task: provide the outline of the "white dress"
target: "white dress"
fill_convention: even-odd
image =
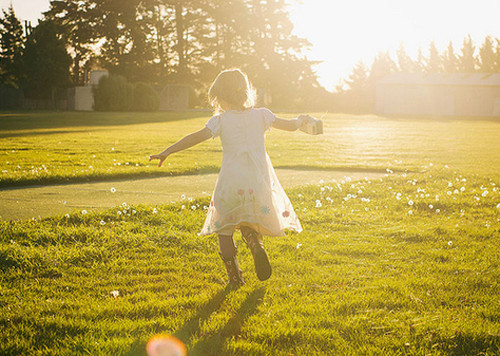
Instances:
[[[213,138],[220,136],[223,150],[223,157],[220,171],[204,225],[199,235],[208,235],[214,233],[230,233],[241,226],[249,226],[263,235],[274,236],[283,236],[285,228],[299,232],[303,230],[288,198],[278,180],[266,151],[264,141],[266,130],[270,129],[276,116],[269,110],[264,108],[251,108],[241,112],[233,110],[214,116],[205,125],[211,130]]]

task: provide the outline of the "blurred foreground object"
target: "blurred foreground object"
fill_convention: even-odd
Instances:
[[[308,115],[307,121],[306,119],[300,128],[300,130],[306,133],[313,135],[323,134],[323,122],[319,119],[309,116]]]
[[[187,351],[186,347],[182,341],[173,336],[169,335],[156,335],[151,338],[146,345],[146,349],[148,356],[187,356]]]

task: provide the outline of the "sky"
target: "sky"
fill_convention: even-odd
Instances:
[[[320,83],[329,90],[333,90],[340,79],[348,77],[355,64],[361,59],[368,67],[378,52],[387,51],[394,57],[397,49],[402,42],[409,55],[416,58],[418,48],[422,48],[423,54],[427,55],[430,42],[434,40],[440,52],[447,47],[449,41],[453,42],[456,53],[460,50],[464,38],[469,34],[478,47],[487,35],[500,39],[500,0],[287,0],[295,34],[308,39],[313,46],[305,52],[309,59],[323,61],[315,67]],[[49,9],[49,0],[0,0],[0,7],[6,9],[12,1],[17,17],[23,20],[31,20],[34,26],[42,12]]]

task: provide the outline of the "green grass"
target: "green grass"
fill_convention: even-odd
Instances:
[[[181,137],[202,127],[209,118],[209,113],[107,113],[0,113],[0,187],[5,186],[84,181],[109,180],[109,179],[172,175],[200,172],[217,172],[221,161],[220,140],[210,140],[191,149],[171,156],[164,168],[159,169],[147,160],[150,154],[158,153]],[[465,120],[388,119],[375,116],[359,116],[339,114],[327,114],[324,118],[325,134],[321,136],[310,136],[300,132],[292,134],[273,129],[268,135],[267,146],[270,157],[276,167],[339,169],[400,170],[421,171],[425,165],[435,162],[441,162],[473,172],[481,171],[492,172],[500,165],[499,144],[500,126],[496,122]],[[284,113],[283,117],[293,117]]]
[[[215,237],[198,237],[204,218],[208,197],[161,206],[124,206],[88,213],[81,212],[37,220],[0,222],[0,326],[0,355],[144,355],[144,345],[156,334],[174,334],[186,344],[192,355],[500,355],[500,268],[500,150],[498,122],[450,120],[405,120],[335,114],[325,116],[325,136],[315,137],[271,130],[266,144],[275,166],[390,169],[383,180],[330,182],[287,190],[305,231],[265,240],[273,267],[273,277],[264,283],[256,280],[249,251],[237,236],[240,260],[247,284],[239,290],[225,290],[225,276]],[[81,179],[156,174],[158,168],[131,165],[202,125],[208,117],[201,114],[154,114],[148,117],[137,114],[19,113],[17,118],[7,113],[2,118],[2,153],[3,185]],[[218,141],[211,141],[172,157],[162,174],[179,174],[199,169],[217,169],[221,156]],[[47,167],[47,175],[24,172],[28,164]],[[87,174],[76,163],[93,164],[100,173]],[[56,158],[58,153],[68,160],[64,166]],[[16,175],[11,172],[18,163],[23,168]]]
[[[290,190],[289,194],[303,223],[304,232],[265,240],[274,270],[272,278],[264,283],[256,281],[249,252],[238,237],[240,262],[248,284],[236,291],[224,290],[225,275],[217,251],[216,239],[197,237],[205,215],[203,208],[209,201],[205,199],[194,200],[184,209],[185,202],[157,207],[157,213],[149,206],[122,207],[88,214],[79,213],[35,221],[1,223],[0,263],[2,270],[0,354],[64,355],[68,354],[143,355],[145,342],[155,334],[166,333],[177,335],[188,347],[190,355],[327,355],[497,355],[500,351],[500,302],[498,296],[500,276],[500,207],[499,180],[473,175],[462,175],[442,167],[434,167],[429,172],[405,177],[395,174],[381,180],[307,186]],[[111,294],[115,289],[120,293],[116,299]]]

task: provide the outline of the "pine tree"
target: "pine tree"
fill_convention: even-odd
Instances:
[[[359,61],[354,67],[348,79],[344,80],[349,89],[355,92],[362,92],[367,89],[368,85],[368,69],[362,61]]]
[[[475,72],[476,68],[476,61],[474,56],[475,48],[470,35],[463,40],[463,45],[461,51],[462,54],[458,57],[459,63],[459,67],[460,71],[466,73],[470,73]]]
[[[434,41],[433,40],[430,44],[429,49],[429,57],[426,61],[426,65],[425,68],[426,72],[431,73],[438,73],[442,72],[442,67],[441,58],[437,49],[436,45]]]
[[[408,55],[404,47],[403,43],[400,43],[400,44],[397,51],[397,57],[398,67],[399,71],[403,72],[410,73],[417,71],[417,68],[413,60]]]
[[[0,55],[0,80],[2,84],[18,88],[23,76],[23,70],[22,55],[24,47],[24,42],[23,29],[21,23],[15,14],[12,4],[8,7],[8,11],[2,10],[3,16],[0,20],[0,42],[1,48]]]
[[[500,73],[500,39],[497,39],[496,37],[495,42],[496,40],[495,58],[495,68],[494,70],[496,73]]]
[[[453,43],[450,41],[447,48],[442,56],[442,61],[444,72],[449,73],[453,73],[458,71],[458,61],[456,56],[454,52]]]
[[[495,52],[493,46],[493,41],[491,36],[487,36],[484,41],[479,50],[479,61],[478,59],[479,67],[479,71],[485,73],[491,73],[495,71]]]

